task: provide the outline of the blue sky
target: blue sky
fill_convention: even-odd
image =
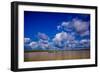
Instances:
[[[25,40],[27,39],[32,41],[28,44],[31,44],[31,42],[34,42],[36,43],[40,41],[42,38],[42,41],[47,41],[49,43],[50,41],[50,43],[54,42],[53,43],[57,41],[59,41],[60,47],[61,45],[60,43],[64,40],[62,40],[57,37],[60,37],[60,35],[65,35],[66,37],[66,38],[65,38],[67,42],[68,41],[70,40],[66,39],[67,37],[73,37],[74,39],[72,40],[80,42],[82,41],[85,43],[87,43],[83,41],[86,40],[85,41],[87,40],[90,41],[90,15],[88,14],[81,14],[77,13],[79,14],[73,13],[64,13],[48,12],[40,12],[24,11],[24,36]],[[34,46],[33,47],[34,43],[33,43],[32,46],[33,48]],[[91,45],[87,46],[90,47],[90,46]],[[63,39],[62,36],[61,38]],[[83,46],[84,48],[84,45]]]

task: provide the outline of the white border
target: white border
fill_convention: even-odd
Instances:
[[[78,65],[91,64],[95,64],[95,10],[93,9],[85,9],[81,8],[77,9],[78,8],[69,8],[65,7],[67,8],[61,7],[56,7],[40,6],[31,6],[23,5],[19,5],[18,8],[18,15],[19,13],[18,19],[19,23],[18,21],[18,36],[19,34],[18,38],[19,36],[18,42],[18,46],[19,44],[18,49],[18,68],[30,68],[43,67],[58,66],[63,66],[67,65],[65,66]],[[49,61],[33,62],[24,62],[24,41],[23,43],[24,39],[23,41],[24,37],[24,12],[25,10],[30,11],[36,11],[51,12],[56,12],[71,13],[82,13],[91,14],[91,21],[90,19],[91,27],[90,25],[91,29],[91,34],[90,32],[91,36],[91,39],[92,37],[91,42],[91,56],[90,54],[91,58],[90,59],[86,59],[82,60],[84,59],[76,60],[69,60],[53,61]]]

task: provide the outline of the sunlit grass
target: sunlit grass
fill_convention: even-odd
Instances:
[[[89,59],[90,57],[90,50],[75,50],[77,51],[73,50],[73,51],[68,50],[66,51],[41,51],[43,52],[39,51],[32,51],[28,52],[30,51],[26,52],[25,52],[24,56],[24,60],[25,62],[32,61],[40,61],[53,60],[63,60],[76,59]]]

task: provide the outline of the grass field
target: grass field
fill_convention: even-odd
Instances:
[[[90,57],[90,50],[73,50],[59,51],[41,51],[36,50],[32,51],[25,51],[24,54],[24,60],[25,62],[34,61],[40,61],[53,60],[62,60],[75,59],[89,59]]]

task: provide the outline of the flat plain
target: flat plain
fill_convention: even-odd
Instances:
[[[54,60],[65,60],[78,59],[89,59],[90,57],[90,50],[67,50],[65,51],[34,51],[24,52],[24,60],[25,62],[36,61],[41,61]]]

